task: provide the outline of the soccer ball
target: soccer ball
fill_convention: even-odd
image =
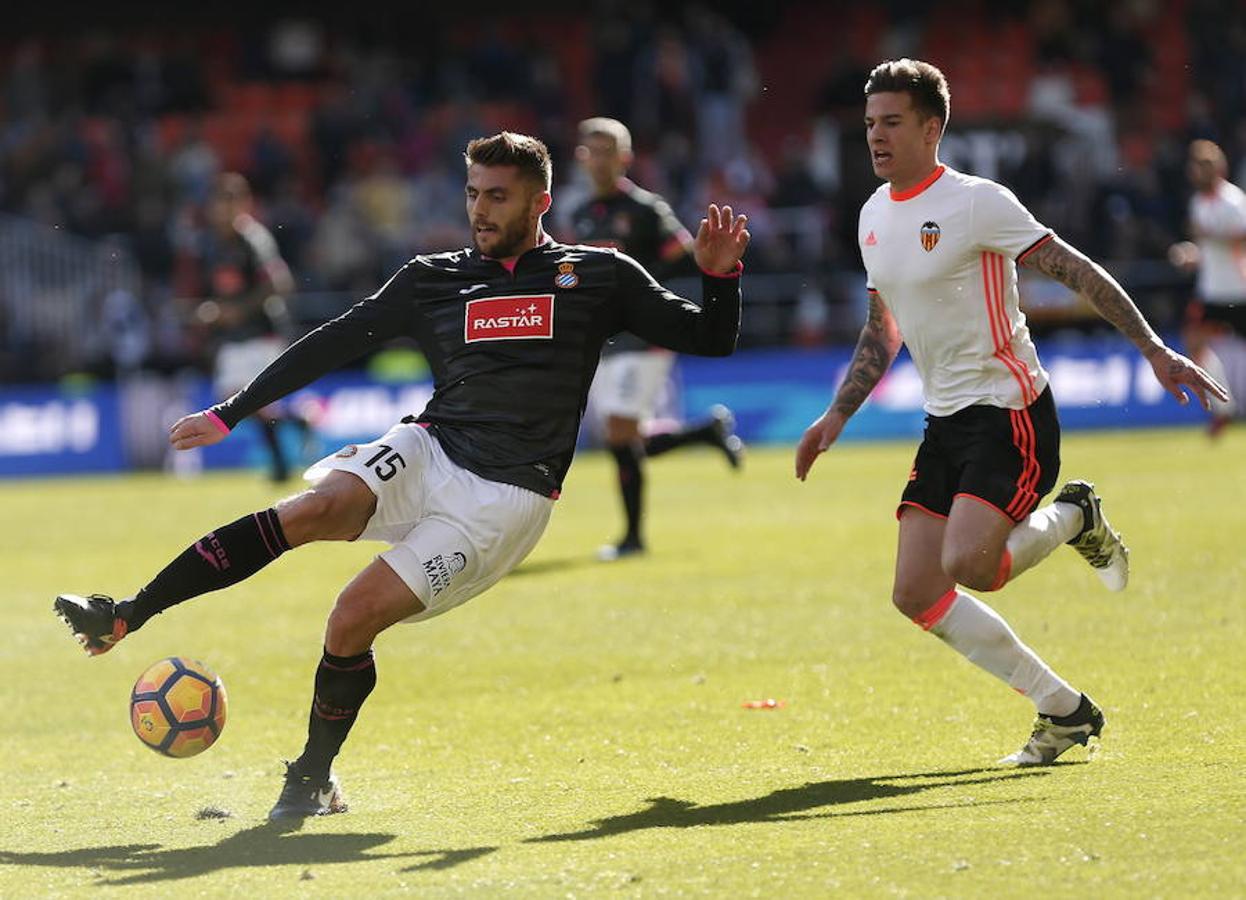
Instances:
[[[130,700],[130,717],[134,732],[143,743],[153,750],[169,757],[184,758],[196,755],[211,746],[219,736],[225,724],[227,704],[226,691],[219,677],[203,663],[180,657],[170,657],[153,664],[135,681]]]

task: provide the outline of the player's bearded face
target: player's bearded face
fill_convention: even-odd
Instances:
[[[516,256],[535,245],[540,217],[548,206],[547,195],[521,176],[515,168],[510,166],[486,167],[472,164],[469,169],[466,191],[466,207],[474,245],[482,255],[502,259]]]

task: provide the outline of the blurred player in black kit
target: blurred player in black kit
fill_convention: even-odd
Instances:
[[[734,418],[726,406],[715,406],[708,421],[674,431],[642,436],[642,427],[652,416],[675,359],[673,352],[630,333],[618,334],[605,346],[590,395],[590,409],[604,420],[604,437],[607,448],[616,461],[627,530],[620,542],[600,548],[598,558],[608,561],[644,551],[642,528],[644,483],[643,460],[689,444],[708,444],[722,450],[732,468],[739,468],[743,444],[733,432]],[[659,280],[695,272],[693,239],[661,196],[641,189],[625,176],[633,158],[630,131],[618,120],[598,116],[580,122],[576,158],[592,182],[594,196],[575,210],[572,221],[576,242],[618,248],[639,262]]]
[[[739,331],[741,258],[749,239],[744,217],[710,204],[695,240],[694,256],[704,273],[701,307],[664,289],[634,260],[615,250],[556,243],[546,236],[541,222],[551,203],[551,169],[547,147],[535,138],[505,132],[467,144],[466,208],[475,246],[414,257],[371,297],[299,340],[231,399],[175,422],[169,438],[177,450],[220,442],[240,420],[393,337],[416,338],[434,371],[434,393],[423,412],[406,418],[373,443],[343,448],[308,469],[309,490],[211,532],[189,547],[132,598],[118,603],[104,595],[60,595],[53,606],[92,656],[105,652],[152,616],[186,599],[242,581],[294,547],[320,540],[382,540],[391,544],[344,588],[329,616],[303,754],[287,767],[285,785],[269,818],[302,818],[346,809],[330,767],[376,680],[372,649],[376,635],[397,622],[429,619],[485,591],[523,560],[542,534],[570,463],[601,346],[622,329],[681,352],[723,356],[733,352]]]
[[[197,305],[196,322],[210,329],[216,347],[213,379],[216,397],[224,399],[244,387],[260,370],[277,358],[289,343],[284,334],[290,329],[285,299],[294,289],[294,281],[270,231],[252,215],[252,194],[247,180],[239,173],[229,172],[217,176],[206,207],[207,227],[198,248],[199,280],[197,295],[209,297]],[[278,424],[285,421],[297,426],[305,443],[311,431],[307,422],[277,403],[261,410],[257,417],[271,460],[270,476],[274,482],[286,481],[291,469],[279,439]]]

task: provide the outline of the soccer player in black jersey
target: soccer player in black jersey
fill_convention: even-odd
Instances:
[[[345,447],[308,470],[309,490],[217,529],[187,548],[131,599],[116,603],[106,595],[60,595],[53,604],[90,655],[101,654],[154,615],[186,599],[242,581],[294,547],[320,540],[380,539],[392,545],[343,588],[328,619],[303,754],[288,766],[283,790],[269,818],[298,818],[346,809],[330,767],[376,680],[372,646],[377,635],[394,623],[432,618],[484,591],[519,563],[539,540],[570,464],[585,401],[603,343],[622,329],[681,352],[725,356],[734,350],[739,327],[741,258],[749,239],[744,217],[710,204],[695,241],[694,256],[704,273],[701,307],[664,290],[637,262],[614,250],[556,243],[544,234],[541,218],[551,205],[551,167],[546,147],[536,138],[505,132],[467,144],[466,202],[474,247],[414,257],[377,292],[297,342],[231,399],[174,423],[169,440],[179,450],[220,442],[240,420],[393,337],[415,337],[430,360],[435,390],[423,413],[405,419],[372,444]]]
[[[591,390],[589,407],[603,419],[605,444],[615,461],[627,527],[620,542],[602,547],[597,556],[605,562],[643,551],[642,524],[644,484],[643,460],[689,444],[708,444],[722,451],[733,469],[740,465],[743,444],[733,432],[734,418],[725,406],[715,406],[707,422],[642,437],[641,425],[653,416],[660,392],[668,381],[675,354],[626,331],[607,342]],[[637,260],[659,280],[696,271],[693,259],[693,239],[661,196],[644,190],[625,176],[632,160],[631,134],[624,124],[613,118],[595,117],[580,122],[576,157],[592,183],[594,195],[574,211],[572,225],[576,242],[618,248]]]
[[[252,215],[252,192],[246,179],[235,171],[218,175],[206,208],[207,226],[197,247],[199,282],[195,296],[206,297],[196,310],[196,319],[211,330],[216,347],[213,381],[217,398],[232,395],[277,356],[288,343],[289,318],[284,298],[294,290],[295,282],[271,232]],[[278,426],[282,421],[296,426],[305,444],[310,437],[311,425],[296,413],[277,404],[258,412],[256,418],[271,459],[270,478],[275,482],[283,482],[290,476],[290,466],[279,439]]]

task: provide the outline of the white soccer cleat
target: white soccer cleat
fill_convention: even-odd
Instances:
[[[1085,481],[1076,480],[1066,483],[1053,502],[1077,505],[1083,514],[1083,526],[1077,535],[1068,542],[1094,569],[1107,588],[1112,591],[1121,591],[1127,586],[1129,575],[1129,550],[1116,530],[1112,528],[1102,511],[1100,498],[1095,494],[1093,484]]]

